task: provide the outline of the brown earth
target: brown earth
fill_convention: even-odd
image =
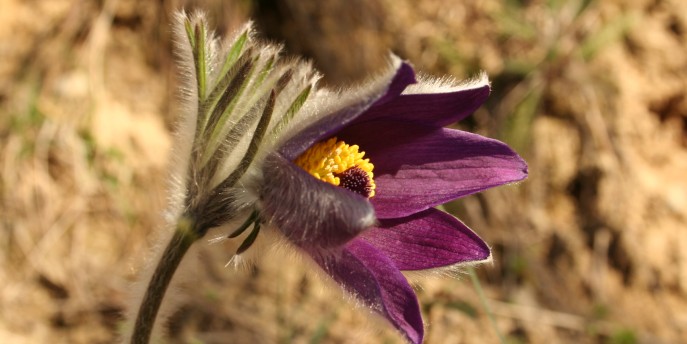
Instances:
[[[330,85],[358,80],[382,65],[390,49],[426,73],[464,78],[483,68],[492,78],[494,92],[489,102],[461,127],[507,141],[528,159],[531,177],[519,185],[500,188],[446,205],[493,246],[495,263],[477,269],[499,332],[511,343],[687,343],[687,105],[687,3],[680,0],[584,1],[480,1],[401,0],[308,2],[296,1],[177,1],[139,2],[131,0],[83,1],[63,0],[41,1],[3,0],[0,12],[0,221],[0,343],[110,343],[116,339],[130,286],[163,225],[166,171],[174,119],[174,73],[169,38],[170,11],[181,6],[206,9],[221,34],[232,31],[253,11],[259,28],[272,38],[284,41],[289,52],[308,55],[325,74]],[[183,292],[183,307],[170,319],[172,341],[182,343],[372,343],[401,341],[387,326],[353,305],[287,252],[268,254],[253,267],[237,271],[223,267],[232,253],[217,245],[201,248],[195,283]],[[433,276],[416,278],[430,343],[498,343],[498,336],[467,274],[455,277]]]

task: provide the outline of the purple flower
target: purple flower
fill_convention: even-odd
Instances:
[[[399,62],[383,87],[357,96],[358,100],[321,116],[281,143],[276,150],[265,158],[262,170],[264,177],[258,190],[261,213],[291,242],[309,254],[322,269],[345,289],[393,324],[410,342],[421,343],[423,336],[423,325],[417,299],[401,270],[425,270],[490,259],[490,248],[475,233],[457,219],[432,207],[492,187],[521,180],[527,177],[527,164],[504,143],[474,134],[444,127],[465,118],[484,102],[489,93],[489,86],[485,78],[461,87],[416,84],[414,72],[408,64]],[[375,195],[369,199],[363,194],[318,180],[293,162],[313,145],[333,138],[359,146],[374,167]]]
[[[173,222],[188,221],[195,239],[204,237],[208,230],[241,219],[246,219],[228,238],[243,237],[234,257],[241,257],[258,238],[261,227],[272,230],[313,259],[330,277],[370,308],[388,320],[409,342],[420,343],[423,338],[423,325],[417,298],[401,271],[434,269],[490,260],[489,246],[457,219],[433,207],[499,185],[519,181],[527,177],[527,164],[503,142],[444,127],[468,116],[484,102],[490,91],[486,75],[465,83],[420,78],[419,83],[411,66],[394,57],[389,72],[349,91],[335,92],[315,87],[318,76],[307,63],[280,60],[277,47],[255,43],[250,25],[243,29],[230,44],[223,46],[207,31],[201,14],[190,18],[182,13],[177,16],[176,34],[181,65],[183,117],[178,136],[179,162],[174,174],[175,188],[169,215]]]

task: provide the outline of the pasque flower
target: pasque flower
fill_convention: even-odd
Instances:
[[[321,267],[324,272],[365,305],[389,321],[410,343],[422,342],[423,326],[417,298],[401,271],[435,269],[489,260],[489,246],[456,218],[433,207],[499,185],[520,181],[527,176],[527,164],[503,142],[445,127],[467,117],[483,103],[491,90],[484,74],[465,83],[417,77],[410,65],[393,56],[387,71],[370,81],[345,92],[316,88],[318,76],[307,63],[280,58],[277,47],[256,42],[249,24],[223,49],[207,31],[202,16],[188,17],[182,13],[177,19],[177,38],[185,93],[183,99],[185,113],[179,132],[179,162],[175,177],[177,191],[171,219],[188,221],[196,239],[203,237],[210,228],[237,221],[242,224],[227,236],[244,240],[235,254],[240,255],[250,249],[261,229],[274,231]]]
[[[483,103],[489,93],[489,85],[485,77],[454,87],[426,79],[417,84],[412,68],[406,63],[396,62],[390,73],[382,77],[384,87],[357,96],[359,101],[325,114],[285,140],[266,156],[261,168],[263,178],[258,185],[259,206],[263,215],[290,241],[305,251],[342,287],[391,322],[412,343],[422,342],[423,328],[420,311],[414,292],[400,271],[434,269],[463,263],[485,261],[490,258],[490,249],[475,233],[454,217],[432,207],[491,187],[521,180],[527,176],[527,167],[524,161],[506,145],[498,141],[444,126],[461,120]],[[365,182],[346,188],[322,182],[302,168],[301,157],[317,160],[307,153],[320,150],[332,142],[356,144],[367,159],[358,158],[362,166],[373,164],[372,173],[358,173]],[[374,181],[374,196],[368,188]],[[346,171],[360,169],[354,165]],[[350,178],[344,174],[340,179]]]

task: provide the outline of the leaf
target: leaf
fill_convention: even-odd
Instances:
[[[233,66],[240,57],[244,46],[248,39],[249,31],[251,29],[246,29],[237,39],[232,45],[227,54],[225,61],[218,77],[220,81]]]

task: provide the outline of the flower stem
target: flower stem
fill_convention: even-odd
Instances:
[[[473,267],[468,267],[469,274],[472,282],[478,294],[480,301],[486,312],[493,328],[498,337],[501,344],[505,344],[506,342],[496,323],[494,316],[489,306],[486,298],[475,270]]]
[[[197,237],[192,230],[193,226],[192,222],[185,218],[181,218],[177,224],[175,232],[168,245],[163,253],[146,289],[145,294],[141,302],[130,343],[133,344],[145,344],[149,343],[152,332],[158,312],[167,289],[173,276],[185,254],[195,241]]]

